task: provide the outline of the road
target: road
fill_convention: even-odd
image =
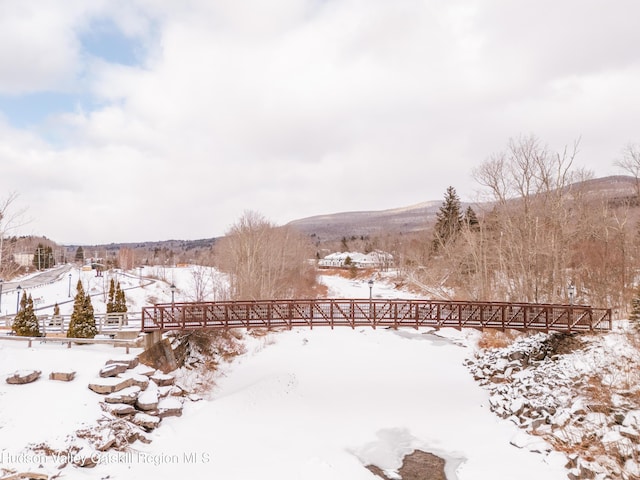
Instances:
[[[66,264],[44,271],[40,272],[30,277],[21,279],[22,280],[9,282],[6,281],[2,283],[2,292],[5,293],[14,292],[19,285],[23,289],[29,289],[41,285],[51,283],[60,279],[61,277],[72,269],[72,265]]]

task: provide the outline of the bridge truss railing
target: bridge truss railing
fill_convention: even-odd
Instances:
[[[484,328],[572,332],[585,331],[606,331],[612,328],[611,309],[594,308],[590,306],[518,303],[422,300],[348,299],[298,299],[294,300],[271,300],[173,303],[142,307],[142,332],[210,328],[282,328],[327,326],[332,328],[338,326],[358,327],[362,326],[379,327]]]

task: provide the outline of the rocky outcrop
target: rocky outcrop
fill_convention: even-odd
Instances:
[[[178,397],[189,393],[174,385],[176,377],[156,370],[131,359],[120,358],[108,361],[99,373],[100,377],[89,384],[89,388],[95,392],[104,395],[102,409],[116,417],[126,420],[146,431],[150,431],[157,427],[163,418],[171,416],[182,416],[183,402]]]
[[[640,388],[637,375],[630,373],[640,371],[640,354],[625,335],[612,333],[605,336],[577,336],[540,334],[521,338],[508,347],[479,351],[475,358],[467,360],[467,365],[474,378],[489,391],[489,408],[499,416],[510,420],[524,430],[511,441],[514,446],[545,454],[552,454],[554,450],[566,452],[566,464],[571,479],[595,478],[628,479],[638,478],[637,447],[640,436]],[[626,381],[620,381],[625,371]]]

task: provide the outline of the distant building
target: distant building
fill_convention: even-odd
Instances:
[[[330,254],[319,260],[318,265],[322,268],[347,268],[352,267],[364,269],[371,268],[388,268],[393,265],[393,256],[388,253],[380,251],[374,251],[367,254],[356,252],[338,252]]]
[[[34,253],[16,253],[12,255],[15,263],[22,267],[29,267],[33,266],[33,263],[35,255]]]

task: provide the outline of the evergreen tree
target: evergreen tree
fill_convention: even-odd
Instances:
[[[451,242],[455,241],[462,228],[463,222],[463,217],[461,209],[461,202],[453,186],[447,188],[444,200],[438,212],[434,231],[433,246],[434,251],[438,251],[443,247]]]
[[[115,312],[116,291],[114,278],[113,280],[113,277],[110,281],[107,304],[106,305],[106,312],[109,313]]]
[[[93,338],[97,333],[93,308],[89,294],[85,294],[81,281],[79,279],[77,286],[77,293],[74,300],[74,305],[67,335],[68,338]]]
[[[82,246],[79,246],[76,251],[75,256],[75,261],[78,262],[84,262],[84,252]]]
[[[468,206],[465,212],[464,217],[464,223],[470,230],[475,231],[479,230],[479,221],[477,216],[475,212],[470,205]]]
[[[21,298],[20,309],[13,322],[12,329],[17,336],[41,336],[38,320],[34,310],[33,301],[30,293],[27,297],[26,291]]]
[[[116,286],[115,295],[114,308],[114,312],[125,313],[128,311],[126,303],[126,297],[124,291],[121,287],[119,281]]]

